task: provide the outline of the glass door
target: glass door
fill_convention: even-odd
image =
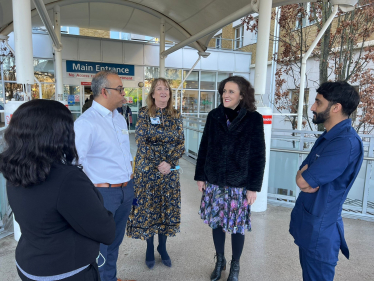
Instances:
[[[83,86],[71,85],[64,85],[64,93],[63,100],[68,102],[68,108],[71,112],[73,116],[74,121],[75,120],[81,115],[82,111],[82,99],[83,101],[82,94],[82,90]]]
[[[130,120],[129,118],[127,119],[133,122],[129,124],[129,129],[130,133],[135,131],[135,126],[137,121],[139,109],[142,107],[142,88],[139,88],[125,87],[125,93],[126,93],[125,97],[127,102],[126,105],[130,108],[131,112],[131,116]]]

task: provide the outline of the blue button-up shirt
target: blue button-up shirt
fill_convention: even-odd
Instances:
[[[318,138],[309,154],[303,162],[300,169],[308,163],[308,169],[303,172],[302,176],[307,183],[313,188],[320,187],[318,191],[314,193],[310,193],[300,192],[294,208],[291,214],[290,233],[294,238],[297,245],[305,250],[309,256],[317,260],[329,263],[337,263],[339,250],[349,259],[349,251],[344,236],[343,222],[341,216],[342,206],[355,179],[360,169],[363,159],[363,148],[361,139],[351,125],[351,119],[346,119],[335,125],[329,132],[325,132]]]

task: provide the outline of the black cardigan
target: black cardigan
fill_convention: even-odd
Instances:
[[[257,112],[250,112],[243,108],[240,111],[238,115],[228,128],[223,106],[222,103],[219,107],[211,111],[208,115],[200,145],[199,150],[194,179],[197,181],[205,181],[219,186],[244,187],[248,190],[255,191],[261,191],[263,177],[265,165],[265,145],[263,123],[262,115]]]
[[[99,252],[99,243],[111,244],[115,237],[115,223],[112,214],[104,208],[102,196],[82,170],[75,166],[70,166],[58,164],[52,167],[47,179],[43,183],[25,188],[7,183],[7,192],[10,205],[19,224],[22,234],[16,249],[16,260],[20,267],[27,273],[38,276],[51,276],[69,272],[95,262]]]

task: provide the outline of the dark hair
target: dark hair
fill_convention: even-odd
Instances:
[[[239,104],[241,108],[244,108],[252,112],[256,110],[255,100],[254,89],[251,85],[249,81],[248,81],[244,78],[240,76],[231,76],[221,81],[219,85],[219,90],[221,104],[223,104],[223,101],[222,96],[225,85],[228,82],[233,82],[237,84],[239,88],[242,99]]]
[[[9,125],[5,132],[4,137],[6,144],[6,148],[0,155],[0,171],[9,182],[16,186],[28,186],[44,182],[49,174],[52,164],[57,163],[62,163],[71,166],[74,160],[78,164],[78,154],[75,145],[74,123],[71,112],[61,103],[57,101],[47,100],[33,100],[23,104],[14,112]]]
[[[347,116],[350,116],[351,113],[355,111],[360,101],[360,97],[356,90],[351,85],[346,82],[342,81],[335,82],[326,82],[320,85],[321,86],[317,89],[317,93],[321,94],[329,103],[330,105],[338,103],[342,104],[342,113]]]

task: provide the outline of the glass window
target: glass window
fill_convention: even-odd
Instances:
[[[16,81],[16,70],[15,61],[15,57],[7,57],[3,59],[3,64],[4,80],[11,81]]]
[[[201,72],[201,77],[200,88],[206,90],[215,90],[216,78],[216,73],[214,72]]]
[[[63,33],[67,34],[68,32],[68,27],[66,26],[61,26],[61,33]]]
[[[191,90],[187,90],[183,92],[182,111],[182,113],[197,113],[198,111],[198,91]]]
[[[201,91],[200,102],[200,113],[207,113],[211,111],[214,108],[215,104],[215,92],[213,91]]]
[[[110,38],[113,39],[120,39],[120,32],[114,31],[110,31]]]
[[[221,49],[222,47],[222,34],[221,34],[215,37],[215,46],[217,49]]]
[[[55,84],[51,84],[41,83],[42,97],[44,99],[55,100]],[[32,87],[32,98],[34,99],[39,98],[39,84],[34,84]]]
[[[177,69],[166,69],[165,72],[165,77],[169,83],[171,88],[173,89],[177,89],[181,83],[182,81],[182,71]]]
[[[242,47],[243,45],[244,26],[245,25],[242,25],[236,28],[235,29],[235,48],[233,49],[237,49]]]
[[[233,75],[232,73],[218,73],[217,89],[218,90],[220,82],[225,79]]]
[[[67,101],[72,100],[74,100],[74,103],[67,106],[71,112],[80,112],[83,105],[81,102],[80,97],[80,86],[70,85],[64,85],[64,93],[63,100]]]
[[[55,82],[54,71],[54,64],[53,60],[41,59],[34,59],[34,73],[35,77],[40,81],[38,82],[47,82],[51,83]]]
[[[23,88],[21,84],[13,83],[9,83],[5,82],[4,85],[5,89],[6,101],[9,101],[13,98],[15,98],[15,100],[19,100],[19,95],[22,91],[23,93]]]
[[[145,85],[143,86],[147,87],[151,87],[151,84],[154,78],[158,78],[159,76],[159,68],[157,67],[146,67],[144,68],[145,72],[144,75]]]
[[[4,110],[4,101],[5,103],[3,96],[3,86],[1,82],[0,84],[0,110]]]
[[[138,111],[138,109],[142,107],[142,89],[140,88],[125,88],[125,93],[126,93],[125,97],[128,105],[132,111]]]
[[[69,27],[69,34],[75,35],[79,35],[79,27]]]
[[[198,89],[199,87],[199,72],[197,71],[192,71],[185,81],[183,87],[183,88],[188,89]],[[184,76],[185,78],[188,73],[188,71],[184,71]]]

